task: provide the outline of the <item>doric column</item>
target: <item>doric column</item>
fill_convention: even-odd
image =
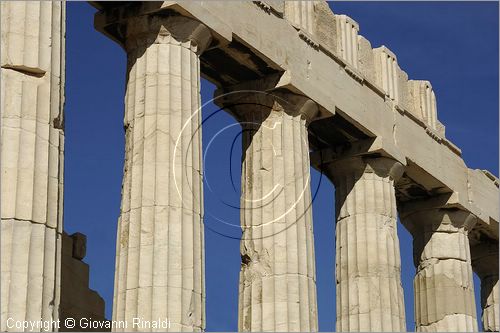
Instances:
[[[476,219],[468,212],[454,208],[436,208],[425,210],[416,210],[412,212],[401,211],[401,221],[413,235],[414,261],[416,268],[416,275],[414,281],[414,289],[415,297],[414,306],[416,327],[417,331],[432,332],[464,332],[477,331],[476,313],[469,242],[467,234]]]
[[[64,90],[64,46],[65,4],[61,2],[8,2],[1,2],[1,200],[1,331],[15,331],[20,329],[11,326],[16,321],[49,321],[44,327],[36,326],[35,331],[51,331],[57,328],[55,322],[49,325],[51,320],[57,320],[59,315],[60,285],[60,273],[63,191],[64,128],[63,118]]]
[[[499,268],[498,241],[489,239],[484,240],[480,239],[481,242],[471,248],[472,265],[473,269],[481,279],[481,299],[482,315],[483,331],[496,332],[500,331],[500,323],[499,286]]]
[[[125,43],[128,59],[128,70],[124,119],[126,146],[121,211],[118,227],[113,319],[128,321],[128,330],[152,331],[149,327],[131,327],[134,317],[146,320],[169,319],[170,326],[159,330],[184,331],[202,331],[205,325],[204,294],[204,248],[202,214],[200,78],[199,55],[211,41],[209,30],[199,22],[179,16],[164,16],[152,14],[132,18],[126,23]]]
[[[352,157],[336,160],[329,164],[325,172],[335,185],[335,195],[337,220],[336,229],[336,263],[337,331],[405,331],[405,314],[403,292],[401,282],[401,271],[399,242],[397,234],[397,215],[394,182],[402,175],[403,167],[398,161],[382,157]]]
[[[270,94],[255,92],[241,99],[234,98],[231,111],[237,113],[243,129],[242,141],[243,145],[241,214],[242,231],[241,250],[242,261],[240,275],[239,300],[239,331],[318,331],[312,212],[312,204],[310,188],[310,169],[307,124],[318,111],[316,104],[307,98],[289,93],[276,93]]]

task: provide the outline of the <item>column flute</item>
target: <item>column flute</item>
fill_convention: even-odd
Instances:
[[[146,320],[169,319],[170,326],[161,330],[184,331],[202,331],[205,325],[204,258],[202,183],[200,90],[200,75],[199,54],[209,45],[211,38],[209,30],[200,22],[180,16],[166,16],[159,14],[148,14],[128,19],[125,26],[126,32],[124,45],[127,52],[128,62],[124,121],[126,145],[121,211],[118,228],[113,320],[125,320],[131,325],[133,319],[138,317]],[[147,327],[135,327],[136,330],[152,330]]]
[[[64,119],[63,115],[64,95],[65,23],[65,2],[23,2],[1,2],[1,83],[1,279],[1,331],[18,330],[11,325],[17,321],[43,321],[48,324],[34,329],[50,331],[57,329],[56,321],[59,317],[61,248],[63,205],[64,143]]]
[[[453,207],[425,207],[425,203],[421,203],[421,207],[414,209],[408,208],[411,203],[400,209],[402,222],[412,234],[414,239],[413,246],[416,274],[414,280],[414,290],[415,298],[414,302],[416,330],[430,332],[466,332],[477,331],[477,326],[473,279],[468,234],[475,222],[475,217],[469,212]]]
[[[240,275],[239,300],[239,331],[318,331],[312,212],[312,202],[310,188],[310,169],[307,125],[318,111],[316,104],[305,97],[283,92],[258,92],[236,94],[237,98],[230,94],[231,110],[241,122],[243,133],[242,137],[243,147],[241,213],[242,237],[240,248],[242,260]]]
[[[399,244],[397,233],[397,215],[394,183],[403,174],[403,166],[395,160],[384,157],[357,156],[338,159],[328,164],[325,172],[335,185],[335,195],[337,220],[336,227],[336,263],[335,267],[337,302],[337,331],[406,331],[404,300],[401,282],[401,268]]]

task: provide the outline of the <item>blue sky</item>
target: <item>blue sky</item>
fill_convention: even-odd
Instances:
[[[498,2],[335,2],[330,4],[335,13],[349,15],[359,23],[361,34],[371,41],[373,48],[384,44],[397,55],[400,66],[414,79],[425,79],[431,81],[437,96],[439,120],[446,125],[446,136],[462,149],[464,159],[469,167],[489,170],[498,176],[498,90]],[[70,233],[80,231],[88,236],[87,256],[85,260],[91,267],[91,287],[99,292],[106,300],[106,315],[110,319],[112,305],[116,227],[119,214],[124,152],[123,118],[126,62],[125,54],[119,46],[93,29],[93,8],[84,2],[67,2],[66,119],[65,202],[64,228]],[[205,185],[207,331],[233,331],[237,329],[237,296],[240,261],[238,240],[218,235],[214,230],[237,238],[240,233],[237,227],[221,224],[215,216],[238,226],[239,212],[224,205],[223,201],[238,205],[241,146],[237,140],[230,155],[231,143],[239,130],[232,118],[223,112],[218,112],[203,124],[203,142],[205,150],[210,139],[225,126],[234,125],[213,140],[205,159],[205,173],[210,183],[210,190]],[[313,204],[320,331],[333,331],[335,326],[334,253],[334,189],[329,181],[313,170],[312,192],[318,192]],[[414,329],[412,280],[414,273],[411,236],[398,224],[402,262],[402,278],[405,295],[408,331]],[[202,80],[202,104],[212,99],[214,85]],[[204,119],[217,109],[210,103],[203,110]],[[477,301],[479,306],[479,286],[475,277]],[[230,170],[236,189],[231,185]]]

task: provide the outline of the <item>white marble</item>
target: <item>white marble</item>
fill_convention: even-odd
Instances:
[[[201,137],[200,80],[199,54],[206,48],[211,38],[207,29],[199,22],[182,17],[168,18],[152,15],[128,19],[125,46],[128,58],[128,74],[124,122],[126,143],[126,151],[122,192],[121,214],[118,225],[113,320],[125,320],[131,325],[135,316],[146,320],[169,319],[171,331],[202,331],[205,326],[205,310],[203,217]]]
[[[335,272],[336,278],[337,318],[336,325],[337,331],[387,332],[391,331],[398,332],[406,330],[404,300],[401,282],[401,262],[396,222],[397,216],[394,182],[402,175],[403,167],[399,162],[388,158],[378,157],[350,157],[336,160],[328,165],[326,175],[335,183],[336,219],[336,265]]]
[[[63,191],[64,133],[63,117],[64,88],[64,36],[65,4],[60,2],[9,2],[1,2],[1,153],[1,276],[1,331],[7,331],[6,320],[57,320],[59,316],[60,286],[60,273]]]
[[[416,275],[414,279],[414,288],[415,298],[414,302],[416,329],[422,332],[469,332],[478,330],[472,273],[471,259],[468,236],[468,232],[473,226],[475,219],[471,214],[465,211],[456,209],[435,208],[402,213],[401,220],[414,236],[414,261],[416,268]]]
[[[243,151],[241,213],[242,237],[240,249],[242,258],[239,292],[239,331],[318,331],[314,247],[312,217],[312,208],[307,123],[317,112],[317,106],[308,99],[289,93],[270,93],[257,92],[233,96],[231,105],[245,103],[230,110],[239,118],[243,132]]]

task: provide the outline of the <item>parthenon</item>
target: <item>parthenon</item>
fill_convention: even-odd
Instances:
[[[412,80],[398,64],[397,55],[385,46],[373,48],[353,18],[335,14],[325,1],[259,1],[186,1],[88,2],[97,9],[94,28],[122,47],[127,57],[124,121],[125,149],[120,217],[118,222],[112,320],[127,322],[139,317],[149,321],[168,317],[170,331],[204,331],[206,321],[202,136],[200,84],[201,76],[218,86],[213,101],[240,122],[243,135],[240,221],[242,231],[238,318],[239,331],[318,331],[316,276],[313,229],[310,166],[323,172],[335,188],[335,241],[336,331],[406,331],[405,303],[401,281],[401,253],[396,229],[398,220],[413,236],[415,330],[429,332],[477,332],[480,319],[485,331],[500,331],[498,268],[499,179],[489,171],[467,168],[459,148],[446,138],[445,125],[439,121],[436,96],[430,81]],[[57,320],[85,315],[102,316],[104,305],[98,294],[88,289],[88,266],[80,261],[85,255],[85,237],[79,233],[69,236],[63,232],[64,163],[65,1],[1,1],[1,331],[13,331],[6,321],[45,321],[55,323],[35,330],[58,331]],[[481,278],[481,300],[474,299],[473,271]],[[83,286],[68,282],[66,277],[82,274]],[[476,301],[482,305],[482,318],[476,318]]]

